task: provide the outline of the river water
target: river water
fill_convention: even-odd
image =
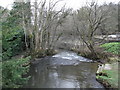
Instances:
[[[95,73],[97,72],[98,64],[94,62],[94,63],[90,60],[83,57],[79,56],[75,53],[71,52],[62,52],[53,56],[46,57],[40,60],[38,58],[38,62],[32,65],[31,64],[30,73],[31,77],[28,83],[25,87],[34,88],[104,88],[101,84],[97,82],[95,77],[96,77]]]

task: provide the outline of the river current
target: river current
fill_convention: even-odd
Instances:
[[[88,59],[81,56],[78,56],[76,53],[72,52],[62,52],[53,56],[49,56],[39,60],[40,59],[36,59],[39,61],[35,64],[32,64],[30,68],[30,73],[29,73],[31,77],[26,86],[24,87],[35,88],[104,88],[100,83],[96,81],[96,74],[98,67],[98,63]]]

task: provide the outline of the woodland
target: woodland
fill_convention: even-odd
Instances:
[[[96,2],[86,3],[86,5],[82,7],[77,10],[73,10],[72,8],[66,8],[64,4],[59,10],[56,10],[57,4],[62,1],[59,0],[57,1],[50,0],[48,3],[46,0],[41,0],[41,2],[37,2],[37,0],[33,3],[28,0],[27,2],[14,2],[11,10],[8,9],[1,6],[0,7],[0,24],[1,28],[0,33],[0,40],[1,52],[0,57],[1,55],[0,71],[2,72],[0,80],[1,81],[0,85],[4,88],[19,88],[26,84],[30,77],[30,76],[25,77],[25,76],[29,71],[29,67],[30,69],[31,62],[34,62],[36,58],[42,58],[47,56],[51,56],[55,54],[60,50],[66,50],[76,52],[77,54],[82,56],[94,60],[92,61],[97,61],[101,63],[112,62],[119,62],[120,52],[120,33],[119,29],[120,27],[119,23],[120,19],[119,10],[119,4],[110,3],[108,4],[98,5]],[[115,72],[110,71],[103,71],[102,74],[106,73],[112,77],[114,79],[113,81],[109,79],[109,80],[103,77],[105,76],[99,76],[98,74],[97,78],[106,82],[108,83],[112,81],[111,88],[112,86],[116,88],[118,84],[113,85],[115,81],[114,80],[118,80],[113,76]],[[109,35],[117,35],[117,38],[110,37],[108,38]],[[103,38],[102,39],[98,38],[99,36]]]

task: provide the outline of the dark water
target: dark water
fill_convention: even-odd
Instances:
[[[99,83],[96,81],[95,76],[95,72],[96,74],[98,64],[96,63],[92,63],[92,60],[87,59],[76,55],[75,53],[69,52],[63,52],[51,57],[47,57],[41,60],[39,60],[39,63],[35,64],[32,65],[30,71],[31,78],[28,83],[25,87],[34,88],[103,88],[103,86]]]

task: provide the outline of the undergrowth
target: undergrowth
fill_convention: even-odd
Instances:
[[[30,58],[31,57],[27,57],[27,58],[18,59],[14,59],[13,61],[13,59],[8,61],[3,61],[2,66],[2,87],[5,88],[17,88],[22,87],[22,85],[26,83],[29,78],[30,77],[23,78],[23,75],[27,74],[27,73],[29,70],[29,63],[28,65]]]

